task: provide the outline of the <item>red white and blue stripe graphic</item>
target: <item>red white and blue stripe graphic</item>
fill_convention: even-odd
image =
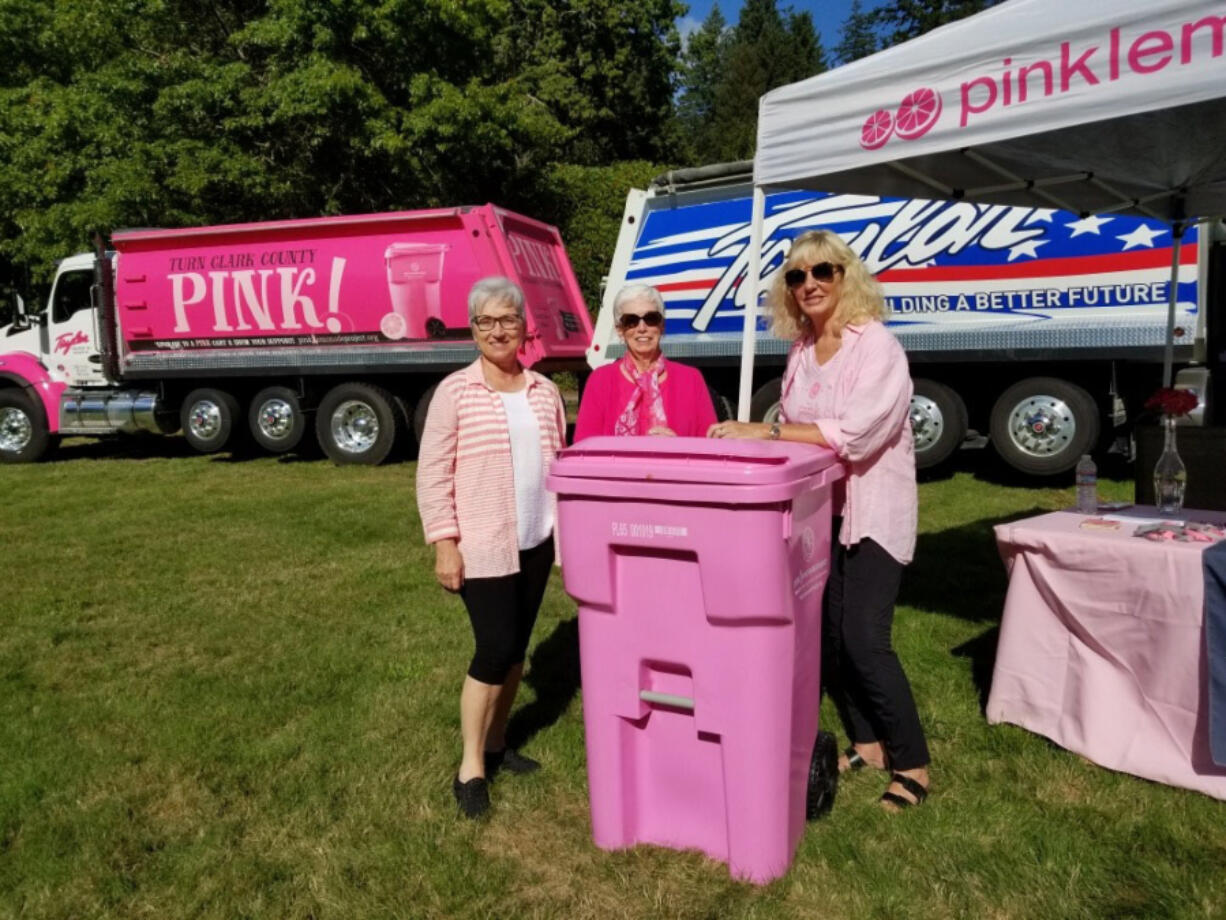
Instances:
[[[1085,321],[1164,324],[1171,264],[1171,229],[1161,222],[1117,215],[1085,216],[1052,209],[788,191],[767,196],[762,278],[769,280],[781,263],[793,239],[805,230],[824,228],[838,232],[880,278],[891,310],[891,323],[902,326],[998,325],[1002,323]],[[669,207],[663,197],[648,209],[625,280],[655,285],[666,300],[669,333],[715,333],[742,329],[744,304],[742,285],[747,269],[751,198],[746,196],[682,207]],[[1194,227],[1184,237],[1180,261],[1179,320],[1188,323],[1196,309],[1197,236]]]

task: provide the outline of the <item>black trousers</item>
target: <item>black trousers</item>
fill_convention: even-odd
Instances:
[[[837,708],[846,732],[853,743],[882,742],[891,770],[907,770],[927,765],[930,757],[911,689],[891,642],[893,617],[903,566],[872,539],[865,539],[847,549],[835,541],[823,609],[822,684]]]
[[[554,558],[554,541],[550,537],[544,543],[519,553],[520,572],[502,577],[466,579],[459,593],[468,611],[476,645],[467,674],[475,679],[489,685],[502,685],[512,667],[523,662],[529,641],[548,581]]]

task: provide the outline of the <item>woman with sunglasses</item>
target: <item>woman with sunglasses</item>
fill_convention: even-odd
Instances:
[[[476,645],[461,692],[460,705],[463,757],[453,781],[453,793],[462,813],[474,819],[489,810],[488,782],[497,770],[524,774],[538,769],[540,764],[508,747],[505,727],[521,679],[526,651],[554,560],[554,503],[544,484],[549,465],[565,442],[565,414],[559,392],[551,381],[519,364],[519,351],[524,341],[525,304],[522,289],[504,277],[488,277],[473,284],[468,301],[470,319],[479,359],[442,380],[432,398],[420,445],[417,473],[418,504],[427,543],[435,545],[435,576],[445,590],[459,594],[468,611]]]
[[[869,766],[892,771],[882,805],[892,811],[922,802],[927,797],[929,754],[910,686],[891,644],[894,606],[904,566],[912,560],[916,540],[917,494],[909,409],[912,387],[905,352],[883,323],[886,311],[880,288],[865,266],[838,235],[829,231],[811,231],[797,237],[770,290],[774,335],[794,341],[783,378],[780,421],[775,424],[724,422],[711,426],[710,436],[784,440],[823,445],[834,450],[846,467],[843,502],[835,496],[836,536],[823,613],[823,683],[834,701],[852,744],[840,760],[841,771]]]
[[[596,369],[587,381],[577,416],[574,438],[576,442],[597,435],[655,435],[704,436],[716,417],[709,391],[699,370],[666,359],[661,350],[665,314],[662,297],[654,287],[634,283],[621,289],[614,300],[614,317],[618,332],[627,347],[622,360]]]

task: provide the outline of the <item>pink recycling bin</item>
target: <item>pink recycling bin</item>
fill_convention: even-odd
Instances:
[[[762,884],[785,874],[805,826],[806,803],[818,726],[821,599],[830,565],[831,485],[844,474],[833,453],[823,448],[777,442],[644,437],[588,439],[561,453],[549,472],[548,487],[557,494],[564,585],[578,605],[583,701],[593,838],[605,850],[649,843],[680,849],[695,848],[728,864],[733,876]]]

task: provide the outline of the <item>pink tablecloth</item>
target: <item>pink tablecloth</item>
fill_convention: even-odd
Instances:
[[[1207,666],[1203,630],[1203,544],[1147,541],[1131,535],[1140,521],[1123,523],[1118,531],[1083,530],[1084,515],[1058,512],[995,527],[998,545],[1010,576],[987,714],[989,723],[1010,722],[1041,734],[1102,766],[1226,799],[1226,769],[1211,762],[1207,722]],[[1156,519],[1154,508],[1139,508],[1109,516]],[[1226,521],[1224,513],[1184,512],[1191,520]]]

